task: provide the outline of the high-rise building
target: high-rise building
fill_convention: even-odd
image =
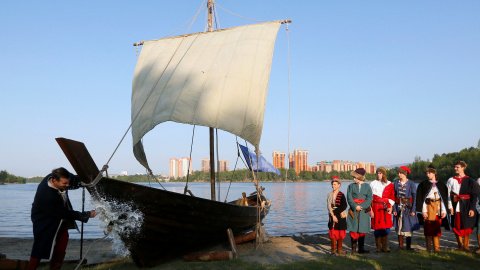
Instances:
[[[227,160],[218,160],[217,166],[217,170],[220,172],[225,171],[229,171],[229,161]]]
[[[193,170],[192,169],[192,161],[191,159],[186,157],[182,157],[179,161],[179,177],[184,177],[188,175],[186,174],[191,174]]]
[[[179,172],[179,160],[174,158],[171,158],[169,161],[169,175],[170,179],[171,177],[175,178],[179,177],[178,170]]]
[[[325,161],[317,162],[317,171],[324,171],[328,172],[335,171],[353,171],[359,168],[363,168],[365,169],[367,173],[375,173],[376,171],[376,165],[375,163],[367,162],[357,162],[338,160],[334,160],[332,161]]]
[[[210,159],[208,158],[205,158],[201,159],[201,170],[205,172],[209,172],[210,170]]]
[[[294,153],[289,153],[289,169],[294,168],[295,168],[295,158]]]
[[[294,168],[297,174],[297,175],[302,171],[308,171],[308,167],[307,162],[308,151],[299,149],[295,149],[293,153],[289,153],[290,163],[290,168]]]
[[[273,155],[272,153],[273,159],[273,163],[274,167],[278,169],[279,168],[285,168],[285,153],[283,152],[277,151],[273,151]]]

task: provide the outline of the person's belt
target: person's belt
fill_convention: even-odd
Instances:
[[[426,198],[425,203],[428,204],[436,202],[442,200],[440,198],[436,199]]]
[[[396,197],[395,199],[395,203],[400,204],[401,202],[406,203],[413,203],[413,197],[405,198]]]
[[[470,195],[453,195],[453,198],[454,202],[457,202],[461,200],[466,200],[470,199]]]
[[[389,203],[389,199],[383,198],[379,198],[381,199],[378,199],[372,202],[375,203],[383,204],[385,203]]]
[[[355,199],[354,197],[353,201],[357,204],[359,204],[365,202],[365,199]]]

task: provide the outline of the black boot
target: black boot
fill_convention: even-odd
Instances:
[[[359,237],[358,241],[359,245],[358,243],[359,251],[357,252],[362,253],[368,253],[370,252],[364,249],[364,244],[365,236],[361,237]]]
[[[412,237],[406,237],[406,250],[413,250],[413,248],[411,248],[411,241]]]

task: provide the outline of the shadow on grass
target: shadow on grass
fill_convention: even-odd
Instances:
[[[233,269],[337,269],[450,269],[477,269],[480,262],[480,255],[456,251],[450,251],[434,253],[423,251],[402,251],[388,253],[361,255],[350,255],[340,256],[324,255],[315,260],[297,262],[274,264],[264,264],[245,262],[239,259],[229,261],[211,262],[196,263],[176,262],[164,264],[150,269],[216,269],[220,270]],[[138,269],[132,262],[126,262],[122,263],[108,264],[99,265],[91,269]],[[283,256],[291,256],[290,254],[284,253]]]

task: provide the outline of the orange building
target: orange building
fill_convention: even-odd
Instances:
[[[169,177],[171,177],[175,178],[179,177],[178,173],[179,165],[179,160],[174,158],[171,158],[169,161]]]
[[[332,161],[325,161],[317,162],[317,171],[324,171],[328,172],[335,171],[353,171],[359,168],[363,168],[365,169],[367,173],[375,173],[376,171],[376,165],[375,163],[367,162],[357,162],[338,160],[334,160]]]
[[[274,167],[278,169],[279,168],[285,168],[285,153],[283,152],[277,151],[273,151],[273,155],[272,153],[273,159],[273,163]]]
[[[297,175],[302,171],[308,171],[308,167],[307,162],[308,151],[299,149],[295,149],[293,153],[289,153],[290,163],[290,168],[294,168],[297,174]]]

